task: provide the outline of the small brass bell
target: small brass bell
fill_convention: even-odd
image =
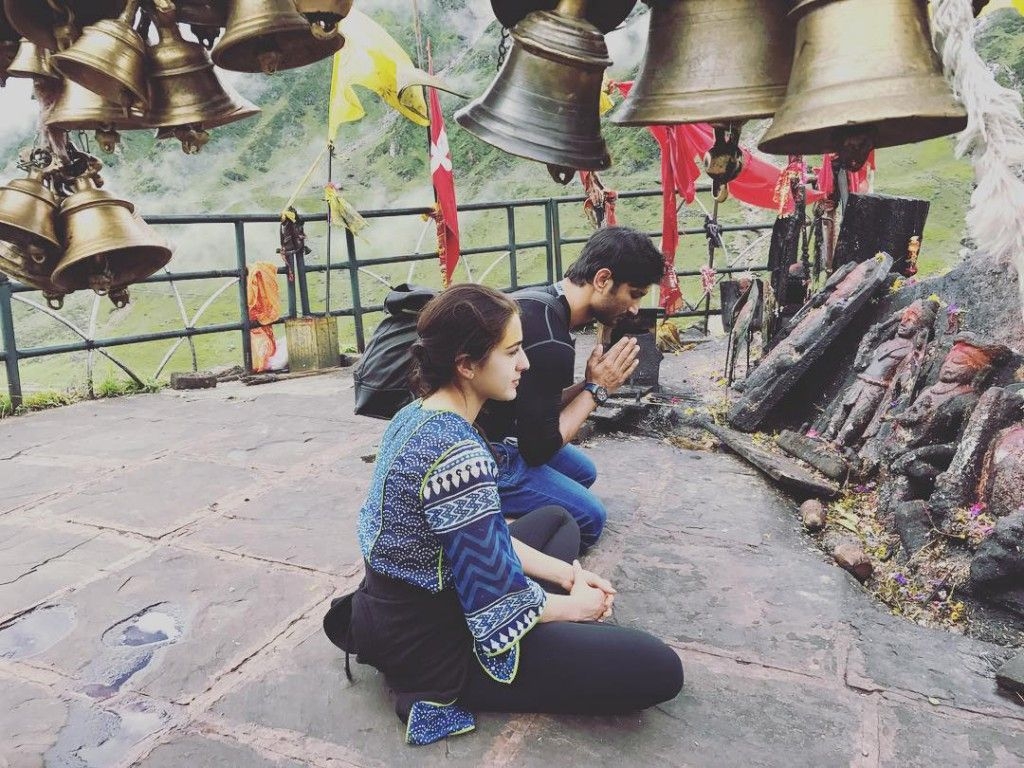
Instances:
[[[322,39],[337,32],[338,25],[349,13],[353,5],[354,0],[296,0],[297,9],[307,20],[310,24],[313,35]]]
[[[613,122],[622,125],[661,125],[685,123],[741,123],[751,119],[771,116],[784,98],[792,60],[793,30],[786,20],[786,0],[660,0],[651,7],[646,52],[638,75],[628,96],[610,117]]]
[[[55,310],[61,309],[66,292],[56,287],[50,277],[55,261],[49,258],[39,263],[36,258],[40,252],[36,251],[31,254],[10,243],[0,242],[0,271],[24,284],[42,291],[49,306]],[[48,269],[41,265],[48,263]]]
[[[66,291],[89,288],[101,294],[146,278],[167,264],[171,257],[171,249],[148,228],[139,226],[132,204],[96,187],[95,181],[86,175],[73,181],[73,192],[61,202],[60,216],[65,234],[65,251],[52,276],[53,284]]]
[[[761,151],[774,154],[816,154],[838,152],[841,165],[848,170],[860,168],[873,148],[917,142],[963,130],[967,121],[966,114],[943,77],[941,65],[930,39],[927,0],[797,0],[788,16],[796,27],[795,55],[784,101],[759,144]]]
[[[211,52],[214,64],[228,70],[269,74],[280,70],[304,66],[332,55],[344,45],[344,38],[338,31],[323,38],[313,37],[309,23],[297,12],[294,0],[234,0],[230,7],[230,13],[224,33]]]
[[[58,72],[121,107],[126,115],[132,108],[146,110],[149,101],[145,65],[145,43],[131,25],[138,7],[138,0],[128,0],[120,16],[116,20],[105,19],[85,28],[81,36],[71,47],[52,56],[51,63]]]
[[[57,235],[57,200],[53,192],[44,185],[42,170],[31,168],[26,178],[12,180],[0,189],[0,240],[8,241],[22,248],[36,247],[46,252],[57,251],[60,247],[60,241]]]
[[[210,55],[200,43],[188,42],[183,39],[172,16],[157,16],[159,41],[149,49],[149,57],[152,74],[150,79],[151,107],[149,115],[150,125],[161,128],[168,128],[182,140],[183,149],[189,154],[197,153],[205,141],[198,135],[207,129],[226,124],[258,113],[259,109],[223,84],[215,71]]]
[[[124,0],[62,0],[56,3],[49,0],[3,0],[3,9],[10,24],[19,34],[42,48],[52,51],[64,50],[71,45],[78,36],[81,28],[105,19],[116,17],[124,6]]]
[[[148,128],[152,125],[141,111],[132,109],[126,116],[119,106],[111,103],[80,85],[70,80],[64,80],[62,93],[44,119],[48,127],[61,130],[94,130],[99,144],[105,152],[113,152],[120,139],[118,131]]]
[[[9,69],[15,60],[19,49],[19,43],[11,41],[0,41],[0,87],[5,86],[9,72]]]
[[[49,51],[41,48],[27,39],[22,39],[17,55],[8,70],[8,75],[12,77],[39,78],[55,80],[59,78],[50,65],[49,59],[50,55]]]
[[[506,152],[548,164],[550,173],[559,182],[566,183],[572,178],[573,169],[600,170],[610,167],[610,157],[600,132],[599,101],[604,70],[610,63],[604,37],[594,25],[582,18],[585,3],[563,0],[555,11],[534,11],[512,29],[514,44],[500,71],[483,95],[455,114],[457,122],[476,137]]]
[[[638,0],[600,0],[588,4],[583,17],[603,33],[607,33],[618,27],[629,15]],[[555,10],[559,0],[491,0],[492,10],[502,27],[512,28],[531,12],[541,10]],[[644,0],[650,4],[650,0]]]

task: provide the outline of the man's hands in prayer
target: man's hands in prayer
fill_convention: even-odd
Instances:
[[[638,366],[639,345],[633,336],[624,336],[605,353],[601,344],[595,346],[587,362],[585,374],[586,381],[595,383],[603,387],[610,393],[617,391]]]

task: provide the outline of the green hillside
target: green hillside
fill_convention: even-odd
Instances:
[[[148,131],[128,132],[117,155],[103,155],[108,189],[135,202],[142,214],[279,212],[324,147],[331,62],[326,61],[271,76],[231,75],[233,86],[264,110],[258,117],[218,129],[200,155],[184,156],[175,141],[156,142]],[[347,200],[362,210],[432,204],[426,130],[400,117],[367,91],[360,91],[367,117],[340,127],[331,174]],[[926,272],[946,269],[960,256],[964,214],[973,182],[969,163],[953,159],[951,137],[879,151],[876,191],[921,197],[932,201],[921,262]],[[430,39],[436,70],[464,92],[478,95],[494,75],[500,33],[485,4],[461,0],[420,1],[422,40]],[[120,310],[87,292],[69,296],[61,315],[95,338],[180,328],[227,282],[226,278],[176,284],[178,296],[168,284],[134,287],[130,306]],[[505,154],[461,130],[450,115],[465,102],[457,97],[442,93],[460,203],[580,194],[577,181],[563,189],[550,180],[540,165]],[[601,176],[609,189],[656,189],[660,183],[657,145],[646,130],[608,125],[603,129],[615,165]],[[192,225],[161,228],[176,247],[172,271],[235,267],[234,233],[230,225]],[[356,245],[360,259],[431,251],[434,246],[433,226],[416,215],[374,220]],[[1024,23],[1015,12],[993,13],[978,34],[982,51],[1004,81],[1018,87],[1024,75]],[[26,391],[81,386],[86,379],[87,359],[83,352],[22,361],[21,374]],[[368,304],[380,301],[389,282],[438,283],[436,262],[424,261],[415,266],[378,266],[360,273],[361,300]],[[15,304],[19,348],[76,341],[79,337],[36,309]],[[407,2],[364,0],[358,6],[390,31],[408,52],[418,50]],[[464,214],[460,219],[464,248],[501,245],[505,241],[506,215],[502,212]],[[241,362],[240,333],[196,337],[196,354],[200,368]],[[157,342],[109,349],[144,379],[151,379],[173,343]],[[466,257],[456,277],[508,285],[508,266],[499,253]],[[620,62],[609,71],[614,79],[631,78],[645,33],[644,4],[638,4]],[[620,222],[653,231],[660,230],[660,200],[622,200],[617,208]],[[276,262],[277,226],[272,224],[246,225],[247,259]],[[764,263],[768,241],[742,232],[725,238],[730,260],[743,253],[743,264]],[[298,194],[295,206],[305,214],[320,212],[328,164],[321,162]],[[238,321],[238,293],[232,285],[210,304],[196,325]],[[515,223],[519,242],[544,239],[543,211],[536,208],[516,211]],[[528,249],[518,253],[520,282],[544,279],[544,250]],[[772,213],[728,201],[720,210],[722,222],[768,222]],[[680,268],[696,269],[707,258],[704,237],[682,238]],[[563,236],[586,236],[590,227],[576,204],[560,207]],[[307,224],[312,263],[324,263],[327,249],[325,224]],[[332,309],[350,305],[349,274],[338,272],[330,285]],[[161,373],[192,367],[188,343],[181,345]],[[326,290],[320,274],[309,277],[314,310],[323,310]],[[95,356],[94,380],[123,375],[102,357]],[[700,226],[704,213],[697,203],[680,212],[684,226]],[[330,254],[334,262],[345,259],[344,238],[335,230]],[[343,317],[338,323],[344,346],[354,343],[353,321]],[[691,280],[684,287],[692,300],[700,291]]]

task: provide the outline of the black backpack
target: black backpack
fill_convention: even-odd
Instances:
[[[355,414],[390,420],[404,406],[415,398],[409,387],[409,377],[412,362],[410,347],[417,338],[416,326],[420,310],[440,291],[431,288],[403,284],[393,288],[387,295],[384,302],[385,317],[374,332],[354,373]]]
[[[410,347],[418,338],[416,328],[419,312],[441,291],[431,288],[403,284],[391,289],[384,301],[385,317],[374,332],[354,373],[355,414],[388,420],[415,398],[408,386],[412,363]],[[512,294],[512,298],[535,298],[554,308],[566,324],[568,320],[563,305],[556,297],[545,291],[527,287]]]

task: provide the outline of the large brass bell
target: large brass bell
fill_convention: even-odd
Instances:
[[[584,13],[584,18],[604,33],[612,31],[627,18],[638,0],[599,0],[589,3]],[[491,0],[492,9],[501,26],[512,28],[531,12],[539,10],[554,10],[558,4],[558,0]],[[649,3],[655,0],[644,0]]]
[[[146,278],[167,264],[171,257],[171,250],[150,228],[141,226],[133,214],[134,206],[128,201],[116,198],[112,193],[97,188],[94,180],[87,175],[74,180],[72,193],[61,202],[60,217],[65,235],[65,251],[52,276],[53,284],[66,291],[87,288],[105,294]]]
[[[44,185],[42,171],[31,167],[26,178],[14,179],[0,189],[0,240],[8,241],[22,248],[38,248],[47,253],[59,250],[60,242],[57,233],[57,214],[58,202],[52,191]]]
[[[862,166],[872,148],[911,143],[960,131],[966,126],[966,112],[954,99],[930,39],[926,0],[797,0],[788,16],[796,25],[795,54],[785,99],[758,146],[762,151],[775,154],[813,154],[837,151],[842,166],[851,171]]]
[[[12,77],[39,78],[55,80],[59,77],[52,68],[49,61],[50,53],[46,50],[41,48],[27,39],[23,39],[14,60],[8,70],[8,75]]]
[[[5,86],[9,72],[9,68],[15,59],[19,48],[18,42],[6,41],[0,41],[0,87]]]
[[[312,34],[317,37],[326,37],[337,32],[338,24],[349,14],[355,0],[296,0],[297,10],[310,22]]]
[[[225,32],[211,52],[214,63],[223,68],[236,71],[272,73],[280,70],[304,66],[332,55],[344,45],[344,37],[337,31],[323,38],[313,37],[309,23],[297,12],[294,0],[235,0],[231,5]]]
[[[455,114],[457,122],[476,137],[506,152],[548,164],[553,178],[565,184],[571,179],[573,169],[600,170],[610,166],[610,156],[600,132],[599,103],[603,72],[610,63],[604,38],[598,29],[581,17],[586,3],[563,0],[555,11],[534,11],[512,29],[514,45],[497,76],[482,96]]]
[[[786,0],[657,0],[651,7],[646,52],[639,72],[628,96],[611,117],[614,123],[624,125],[656,125],[703,122],[712,123],[740,123],[751,119],[771,116],[782,102],[791,66],[793,46],[793,32],[786,20]]]
[[[105,19],[85,28],[81,36],[71,47],[52,56],[51,63],[58,72],[121,107],[126,115],[133,108],[146,110],[149,100],[145,64],[145,44],[141,37],[131,26],[138,7],[138,0],[128,0],[120,16],[116,20]]]
[[[61,0],[55,3],[48,0],[3,0],[3,9],[11,26],[22,36],[39,46],[51,51],[63,50],[71,45],[77,37],[81,28],[103,19],[116,17],[124,6],[124,0]]]
[[[45,118],[46,125],[51,128],[68,131],[75,130],[94,130],[99,144],[105,152],[113,152],[120,139],[118,131],[140,129],[152,126],[142,111],[131,109],[126,116],[120,106],[112,103],[71,80],[64,80],[62,92]]]
[[[51,276],[55,260],[38,251],[26,251],[10,243],[0,241],[0,271],[24,284],[42,291],[50,307],[55,310],[62,309],[65,292],[52,283]]]
[[[184,151],[189,154],[197,153],[205,141],[200,135],[208,129],[258,114],[259,109],[222,83],[204,46],[183,39],[172,17],[158,17],[159,41],[150,48],[149,54],[152,74],[150,79],[151,107],[149,114],[150,125],[161,128],[169,128],[181,138]],[[191,141],[181,137],[193,137]]]

